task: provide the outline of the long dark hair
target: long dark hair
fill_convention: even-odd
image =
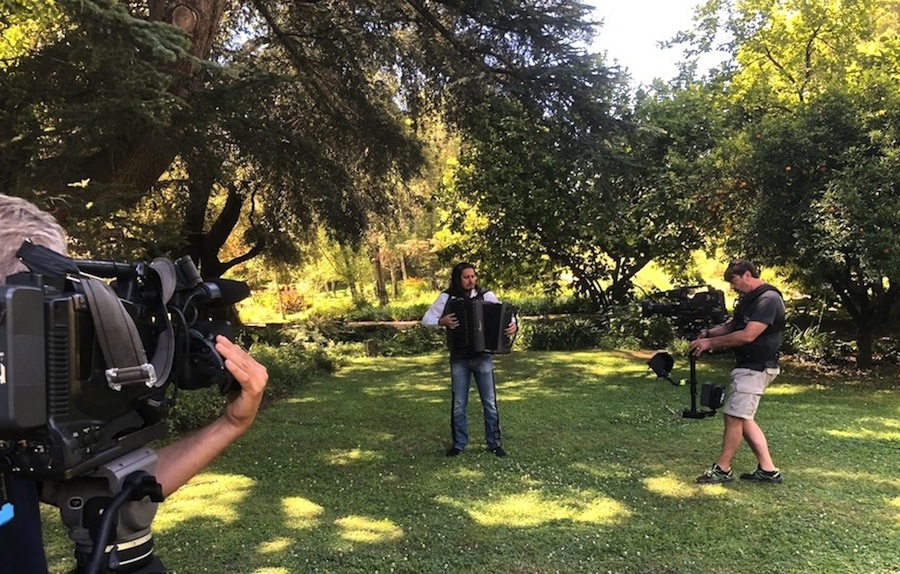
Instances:
[[[459,262],[452,268],[450,282],[446,292],[452,296],[461,297],[465,297],[470,295],[461,288],[461,277],[463,272],[467,269],[475,269],[473,264],[466,262]],[[478,287],[476,282],[476,284],[476,290]]]

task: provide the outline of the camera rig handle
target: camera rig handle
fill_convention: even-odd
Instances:
[[[697,410],[697,387],[696,364],[696,357],[693,353],[688,352],[690,372],[690,377],[689,381],[690,387],[691,404],[690,409],[683,410],[682,414],[683,418],[700,419],[716,415],[716,410]]]

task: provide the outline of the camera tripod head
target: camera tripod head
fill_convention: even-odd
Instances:
[[[143,447],[102,466],[89,475],[56,482],[46,482],[42,496],[44,501],[58,507],[70,538],[75,544],[76,574],[113,574],[120,572],[139,574],[166,574],[163,565],[153,554],[153,540],[151,525],[159,503],[163,501],[162,488],[153,476],[157,458],[155,451]]]

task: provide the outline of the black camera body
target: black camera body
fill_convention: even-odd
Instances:
[[[230,322],[212,319],[216,306],[233,303],[249,294],[249,287],[233,281],[231,300],[225,301],[217,281],[204,282],[189,256],[175,262],[165,259],[129,264],[107,261],[76,261],[29,244],[18,253],[33,271],[11,275],[0,289],[0,472],[41,480],[61,481],[86,474],[167,434],[165,419],[174,401],[166,396],[170,387],[190,389],[217,385],[224,394],[237,386],[214,347],[216,334],[231,336]],[[36,250],[53,261],[52,266],[32,265],[22,252]],[[135,364],[117,365],[123,347],[140,357]],[[104,304],[95,293],[110,293]],[[113,279],[109,283],[95,277]]]
[[[683,336],[693,339],[705,328],[723,323],[727,320],[728,316],[723,292],[708,285],[696,285],[677,288],[672,290],[659,292],[655,296],[657,300],[646,300],[642,302],[642,316],[646,318],[656,314],[674,319],[676,327]]]

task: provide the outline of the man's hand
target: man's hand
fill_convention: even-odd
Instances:
[[[216,337],[216,349],[225,360],[225,365],[240,385],[241,389],[229,395],[225,411],[218,419],[189,435],[158,450],[158,460],[155,475],[162,488],[164,496],[169,496],[204,468],[249,428],[257,415],[268,378],[267,370],[240,347],[222,335]]]
[[[517,325],[515,322],[511,322],[505,330],[504,333],[505,331],[506,336],[512,338],[516,333],[518,329]]]
[[[258,411],[268,379],[267,369],[239,346],[224,336],[217,335],[215,348],[225,360],[225,365],[240,385],[240,391],[229,395],[228,402],[224,416],[238,429],[245,430],[251,425]]]
[[[721,333],[720,328],[717,328],[707,331],[707,337],[703,338],[698,338],[690,342],[689,346],[690,352],[695,356],[699,356],[705,351],[717,348],[732,348],[748,344],[752,342],[765,331],[768,325],[764,323],[756,321],[751,321],[742,329]]]
[[[438,321],[438,325],[451,329],[455,329],[460,323],[452,312],[451,314],[445,315]]]

